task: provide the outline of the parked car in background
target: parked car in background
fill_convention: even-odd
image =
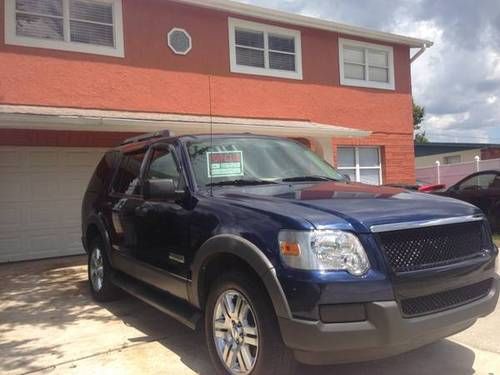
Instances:
[[[493,230],[500,233],[500,170],[491,170],[489,171],[484,171],[473,174],[463,179],[445,191],[440,192],[436,192],[436,194],[450,197],[462,200],[470,203],[480,208],[487,216]]]
[[[296,360],[310,365],[371,360],[405,352],[467,329],[478,319],[494,311],[499,293],[495,262],[498,254],[484,216],[478,208],[456,200],[394,188],[351,183],[331,166],[301,144],[286,139],[251,135],[204,135],[171,137],[167,132],[130,139],[105,155],[95,171],[84,198],[82,210],[82,235],[89,262],[88,267],[91,293],[97,301],[108,301],[120,296],[119,287],[193,328],[204,327],[208,350],[217,375],[291,375]]]
[[[385,186],[395,187],[410,190],[429,193],[442,190],[446,188],[446,185],[442,184],[430,184],[426,182],[417,179],[416,184],[386,184]]]

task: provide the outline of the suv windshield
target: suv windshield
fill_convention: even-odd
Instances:
[[[252,137],[227,137],[210,140],[196,141],[187,143],[188,152],[198,186],[250,185],[269,184],[284,182],[321,181],[326,180],[345,181],[344,177],[333,168],[311,151],[296,142],[283,139]]]

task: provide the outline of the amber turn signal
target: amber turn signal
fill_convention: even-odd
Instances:
[[[284,241],[280,241],[280,250],[283,256],[300,256],[300,245],[297,243],[292,243]]]

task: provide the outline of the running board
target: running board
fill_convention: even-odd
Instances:
[[[155,308],[168,315],[179,322],[194,330],[197,330],[201,321],[202,316],[201,312],[184,301],[167,293],[158,291],[130,277],[120,273],[115,272],[112,278],[114,284],[121,289]]]

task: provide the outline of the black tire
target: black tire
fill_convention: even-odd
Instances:
[[[112,276],[113,270],[110,265],[106,254],[102,240],[98,239],[92,241],[88,258],[88,272],[89,286],[92,297],[99,302],[110,302],[121,298],[123,294],[121,290],[112,283]],[[100,252],[102,259],[102,271],[103,269],[102,283],[100,287],[96,286],[92,279],[92,275],[91,275],[93,267],[91,263],[95,252]]]
[[[296,362],[291,351],[284,345],[275,313],[270,298],[262,285],[248,274],[241,271],[232,271],[219,277],[212,285],[207,299],[205,313],[205,336],[209,354],[218,375],[233,375],[227,369],[217,351],[214,337],[213,324],[214,309],[220,296],[225,292],[234,290],[242,294],[250,305],[256,316],[255,323],[259,333],[258,342],[259,348],[255,361],[255,365],[249,375],[290,375],[295,374]]]

